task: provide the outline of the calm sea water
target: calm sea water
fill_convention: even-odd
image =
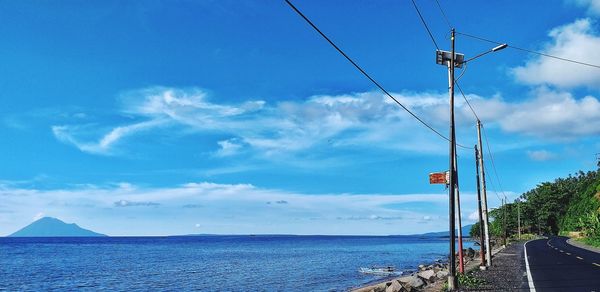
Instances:
[[[357,269],[374,265],[393,265],[402,270],[413,270],[418,264],[446,258],[448,246],[447,239],[404,236],[383,237],[343,236],[201,236],[197,237],[148,237],[72,238],[0,238],[0,290],[14,291],[65,290],[176,290],[232,291],[342,291],[376,280],[376,276],[360,274]]]

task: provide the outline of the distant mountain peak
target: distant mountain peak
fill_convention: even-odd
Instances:
[[[79,227],[76,223],[66,223],[56,218],[50,217],[44,217],[26,226],[12,234],[8,237],[91,237],[106,236],[106,235],[94,232],[90,230]]]
[[[422,234],[418,234],[423,236],[438,237],[445,237],[449,236],[449,231],[442,231],[438,232],[431,232]],[[462,236],[465,237],[469,237],[470,231],[473,224],[468,224],[470,225],[466,225],[462,226]],[[455,228],[456,235],[458,235],[458,226],[456,230]]]

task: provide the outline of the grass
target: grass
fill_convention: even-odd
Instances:
[[[476,277],[470,273],[470,272],[466,274],[462,274],[458,273],[457,276],[458,280],[458,284],[460,288],[471,288],[469,289],[477,288],[484,284],[483,280],[480,279]],[[448,283],[445,283],[442,289],[442,291],[447,291],[448,287]]]
[[[587,238],[583,238],[577,239],[577,240],[582,242],[586,244],[591,246],[598,247],[600,248],[600,237],[585,237]]]
[[[540,238],[538,235],[529,233],[524,233],[522,234],[521,235],[521,241],[526,240],[524,241]],[[518,241],[518,235],[512,235],[510,238],[511,241]]]

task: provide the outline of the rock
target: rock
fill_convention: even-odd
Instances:
[[[426,284],[416,275],[411,275],[413,276],[407,276],[399,278],[398,281],[408,290],[412,290],[409,288],[419,288]]]
[[[373,288],[374,292],[386,292],[387,287],[389,282],[385,283],[382,283],[377,285]]]
[[[425,265],[422,264],[418,266],[419,270],[421,270],[421,271],[425,269]]]
[[[386,288],[385,292],[399,292],[403,291],[404,288],[402,286],[398,281],[392,281],[391,285]]]
[[[449,272],[445,270],[442,270],[436,273],[436,277],[439,279],[443,279],[447,277],[449,273]]]
[[[473,249],[469,247],[466,251],[467,256],[471,258],[474,258],[475,257],[475,253],[474,249]]]
[[[417,275],[422,278],[426,280],[426,281],[430,283],[434,281],[435,281],[435,277],[436,275],[434,271],[432,270],[424,270],[426,271],[419,272]]]

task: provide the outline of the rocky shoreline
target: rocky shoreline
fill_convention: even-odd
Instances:
[[[383,282],[362,287],[351,290],[353,292],[393,292],[416,291],[440,291],[443,286],[446,282],[448,274],[448,263],[446,262],[439,261],[428,265],[419,265],[418,269],[419,270],[410,274],[388,280]],[[478,256],[478,252],[470,248],[464,251],[465,266],[473,262]]]

